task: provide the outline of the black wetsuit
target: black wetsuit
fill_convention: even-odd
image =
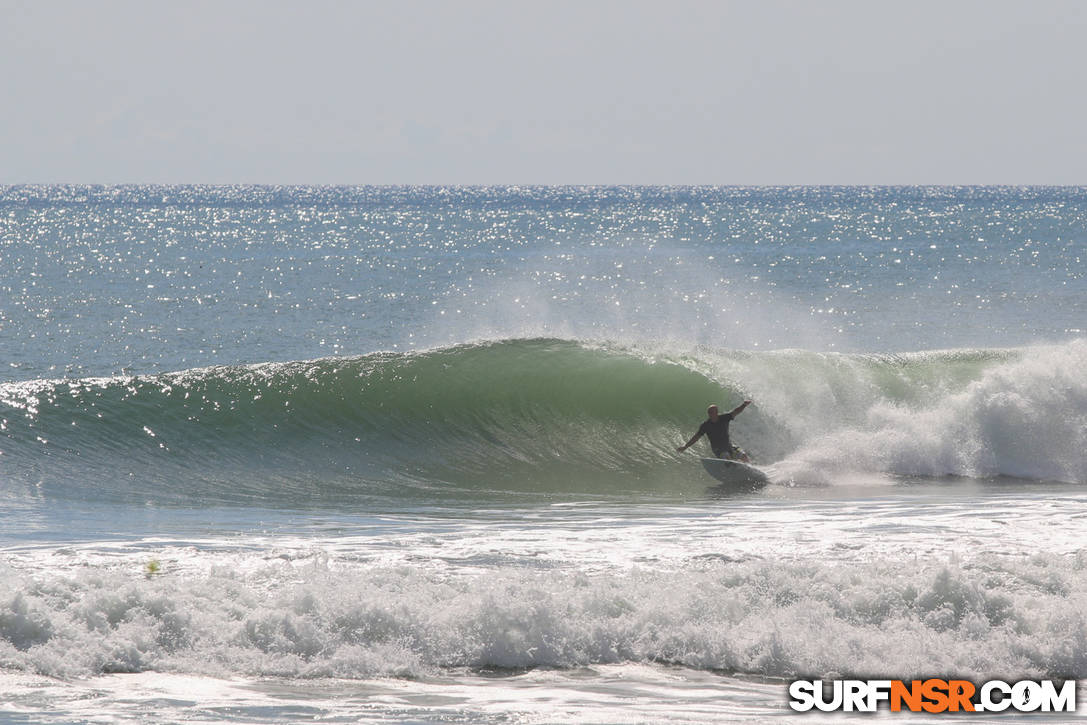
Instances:
[[[714,456],[720,458],[727,458],[731,456],[732,448],[730,443],[729,426],[732,419],[731,413],[719,414],[717,422],[708,419],[699,427],[699,433],[708,437]]]

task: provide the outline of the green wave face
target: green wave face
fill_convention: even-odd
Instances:
[[[680,364],[557,340],[519,340],[453,347],[429,352],[192,370],[157,376],[7,384],[0,391],[4,419],[3,461],[8,472],[40,484],[122,495],[223,499],[280,498],[297,505],[326,494],[406,496],[450,495],[459,490],[578,490],[587,474],[602,478],[605,485],[641,480],[672,459],[669,446],[694,423],[706,400],[721,395],[721,386]]]

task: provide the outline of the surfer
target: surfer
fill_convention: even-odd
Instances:
[[[743,403],[728,413],[720,415],[716,404],[710,405],[707,410],[708,420],[702,423],[695,435],[685,445],[677,448],[677,452],[684,452],[704,435],[708,437],[714,457],[741,461],[745,463],[749,463],[749,458],[740,448],[731,445],[729,433],[729,424],[738,415],[753,401],[746,399]]]

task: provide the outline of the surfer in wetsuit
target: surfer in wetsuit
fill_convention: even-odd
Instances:
[[[728,413],[720,416],[717,405],[710,405],[707,410],[708,420],[702,423],[695,435],[682,447],[677,448],[677,452],[683,452],[697,441],[704,435],[708,437],[714,457],[749,462],[748,456],[739,448],[731,445],[729,434],[729,423],[738,415],[753,401],[746,399],[743,403]]]

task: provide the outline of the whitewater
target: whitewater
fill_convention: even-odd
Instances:
[[[0,189],[0,720],[10,722],[290,722],[313,719],[359,722],[774,722],[789,717],[786,686],[796,678],[1087,679],[1087,280],[1087,191],[1076,188],[624,188],[22,187]],[[728,410],[746,398],[755,402],[731,424],[733,436],[769,474],[772,483],[754,493],[723,490],[698,465],[708,446],[677,454],[714,402]]]

